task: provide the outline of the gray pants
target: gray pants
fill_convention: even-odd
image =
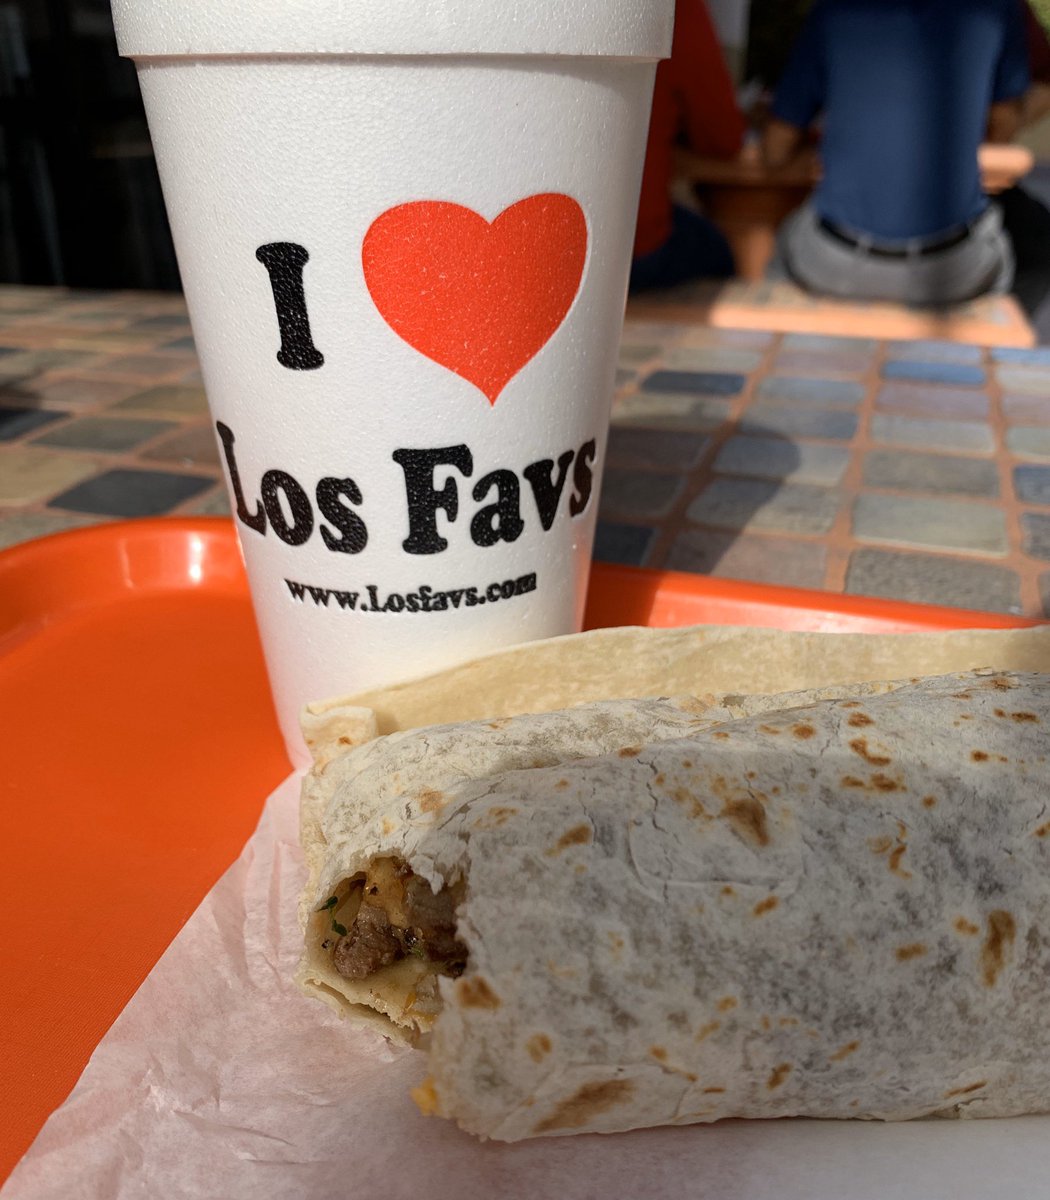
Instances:
[[[811,292],[846,299],[880,300],[915,305],[944,305],[966,301],[983,294],[1008,292],[1013,281],[1014,261],[1012,248],[998,209],[993,204],[978,218],[968,238],[950,247],[927,254],[917,253],[922,241],[900,244],[908,253],[899,257],[872,255],[862,246],[851,246],[835,238],[820,226],[820,216],[808,202],[786,219],[778,239],[777,260],[771,274],[785,274]]]

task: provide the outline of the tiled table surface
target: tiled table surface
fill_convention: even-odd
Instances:
[[[853,593],[1050,617],[1050,352],[715,329],[629,317],[624,335],[595,555],[606,560]],[[0,288],[0,545],[111,518],[229,511],[183,301],[168,295]]]

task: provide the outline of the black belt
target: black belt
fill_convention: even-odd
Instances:
[[[924,256],[945,250],[960,244],[970,237],[974,228],[974,222],[932,240],[923,241],[916,239],[917,244],[911,250],[907,246],[893,247],[866,240],[862,240],[826,218],[820,217],[818,223],[822,231],[841,243],[875,257],[902,259],[915,255]]]

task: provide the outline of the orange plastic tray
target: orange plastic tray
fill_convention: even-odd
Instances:
[[[0,948],[0,1181],[5,1177],[52,1110],[65,1098],[100,1038],[211,885],[235,857],[254,826],[263,800],[289,769],[269,700],[265,674],[233,526],[223,519],[166,519],[108,525],[27,543],[0,554]],[[1030,624],[1010,618],[597,565],[592,578],[588,624],[684,624],[713,622],[813,629],[905,630]]]

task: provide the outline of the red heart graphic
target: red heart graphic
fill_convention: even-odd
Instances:
[[[377,309],[396,334],[422,354],[476,385],[493,405],[506,384],[545,345],[563,321],[577,293],[586,256],[587,226],[581,206],[568,195],[550,193],[530,196],[508,207],[490,223],[472,209],[442,201],[417,201],[396,206],[381,214],[371,225],[362,244],[362,260],[367,287]]]

